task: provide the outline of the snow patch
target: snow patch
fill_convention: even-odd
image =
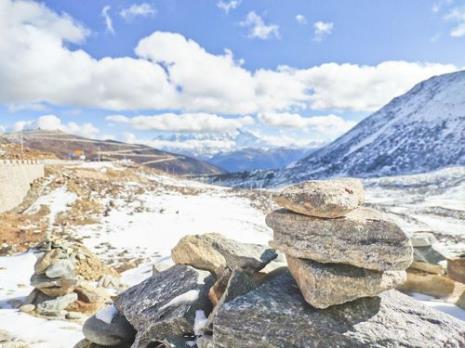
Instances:
[[[190,290],[174,298],[164,305],[159,308],[159,310],[162,310],[168,307],[173,306],[179,306],[179,305],[192,303],[198,299],[200,291],[198,290]]]
[[[111,323],[114,318],[118,313],[118,311],[114,305],[110,305],[103,308],[95,314],[96,318],[108,324],[112,324]]]

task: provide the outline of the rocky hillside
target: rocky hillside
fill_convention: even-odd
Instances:
[[[365,119],[350,131],[333,142],[298,162],[296,166],[285,174],[290,181],[299,181],[309,178],[336,176],[346,176],[369,177],[425,172],[444,167],[465,164],[465,71],[435,77],[420,83],[405,94],[394,99],[382,109]]]
[[[158,150],[145,145],[131,144],[108,140],[96,140],[68,134],[58,131],[31,130],[23,133],[23,137],[24,145],[29,148],[53,153],[60,159],[68,159],[72,157],[78,157],[83,153],[87,159],[96,160],[99,158],[103,160],[131,160],[140,164],[174,174],[182,175],[191,174],[200,175],[211,174],[220,174],[222,170],[208,163],[185,156]],[[19,133],[12,133],[5,135],[7,139],[14,142],[18,142],[20,138]]]

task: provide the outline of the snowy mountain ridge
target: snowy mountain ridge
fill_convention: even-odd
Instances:
[[[291,181],[300,181],[309,178],[339,176],[349,176],[368,177],[425,172],[453,165],[465,165],[465,71],[433,77],[418,84],[405,94],[394,99],[384,107],[361,122],[351,130],[331,143],[301,160],[292,168],[283,174]]]

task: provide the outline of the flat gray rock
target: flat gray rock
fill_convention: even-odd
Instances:
[[[427,347],[431,348],[448,347],[452,348],[465,346],[465,327],[464,323],[452,317],[434,310],[395,290],[387,291],[376,297],[360,299],[352,302],[322,310],[313,307],[306,303],[290,273],[285,272],[254,290],[223,305],[215,319],[213,337],[215,347],[267,348],[282,347],[304,347],[308,348],[339,347],[355,348],[360,347]]]
[[[208,233],[200,235],[188,235],[181,239],[172,251],[171,256],[175,263],[180,264],[186,264],[200,269],[204,269],[218,275],[227,267],[233,270],[238,269],[252,273],[258,271],[266,266],[271,261],[277,257],[276,252],[268,247],[263,245],[244,243],[229,239],[218,233]]]
[[[280,206],[298,213],[311,216],[329,218],[341,217],[362,205],[364,201],[364,190],[361,181],[356,179],[339,179],[337,180],[330,180],[308,181],[285,188],[274,200]]]
[[[213,283],[213,278],[209,272],[201,271],[185,265],[176,265],[166,270],[156,274],[137,285],[130,288],[121,294],[115,301],[115,306],[126,318],[137,331],[136,338],[132,348],[145,347],[150,343],[168,341],[174,337],[181,337],[186,334],[193,334],[195,314],[197,310],[203,310],[206,317],[211,311],[211,304],[208,298],[208,291]]]
[[[308,303],[317,308],[326,308],[333,305],[341,304],[361,298],[375,296],[386,290],[393,289],[406,281],[407,276],[405,271],[390,271],[382,272],[363,269],[348,265],[336,264],[322,264],[309,260],[299,259],[287,256],[288,266],[290,271],[297,283],[304,297]]]
[[[274,239],[270,245],[288,255],[298,258],[310,259],[322,263],[338,263],[349,264],[357,267],[381,271],[406,269],[413,261],[413,250],[410,240],[402,230],[395,224],[384,219],[380,213],[368,208],[358,208],[344,217],[336,219],[328,219],[316,218],[294,213],[285,209],[277,210],[267,215],[266,220],[267,225],[274,230]]]
[[[58,314],[64,310],[73,303],[79,299],[76,293],[69,293],[69,294],[52,299],[46,300],[37,304],[36,307],[36,311],[40,314],[48,315],[53,314]]]
[[[115,346],[132,343],[134,340],[136,331],[122,315],[118,313],[112,319],[110,323],[105,322],[95,317],[95,315],[86,320],[83,327],[83,333],[87,340],[93,343],[104,346]]]

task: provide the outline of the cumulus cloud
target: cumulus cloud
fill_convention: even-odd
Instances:
[[[305,129],[318,132],[330,137],[337,136],[346,132],[354,126],[355,122],[346,120],[338,116],[333,114],[321,116],[304,117],[298,114],[292,113],[266,113],[259,115],[260,120],[264,123],[273,127],[288,128]]]
[[[265,23],[264,19],[253,11],[252,11],[247,14],[245,19],[240,24],[240,25],[249,29],[248,37],[252,38],[256,38],[264,40],[269,39],[273,37],[276,38],[280,38],[279,26],[275,24],[269,24]]]
[[[105,26],[107,31],[112,34],[115,34],[112,19],[109,12],[111,8],[109,5],[107,5],[102,8],[101,15],[103,17]]]
[[[307,20],[305,16],[301,14],[297,14],[295,18],[296,18],[296,21],[300,24],[307,24]]]
[[[217,2],[217,7],[224,11],[227,14],[232,10],[236,9],[241,4],[241,0],[238,0],[224,1],[221,0]]]
[[[0,89],[0,103],[12,106],[48,104],[80,108],[99,108],[109,110],[172,110],[178,113],[206,113],[228,115],[245,115],[268,112],[286,112],[309,108],[318,109],[340,109],[362,111],[372,111],[380,107],[394,97],[405,92],[415,84],[434,75],[458,70],[454,65],[414,63],[401,61],[384,62],[373,66],[333,63],[301,69],[283,66],[276,69],[247,70],[229,49],[222,54],[213,54],[207,51],[196,42],[176,33],[156,32],[140,40],[135,50],[135,57],[104,58],[95,59],[82,49],[70,50],[68,43],[81,44],[88,35],[88,30],[67,15],[57,14],[38,2],[2,0],[0,4],[0,80],[6,88]]]
[[[465,37],[465,7],[462,8],[456,8],[451,10],[445,17],[446,20],[452,21],[456,24],[455,25],[450,32],[450,36],[456,38],[458,38]]]
[[[99,129],[95,127],[92,123],[80,123],[73,122],[63,123],[59,117],[55,115],[44,115],[39,117],[35,120],[21,121],[16,122],[13,127],[13,131],[20,131],[30,129],[39,129],[51,131],[62,131],[66,133],[83,136],[89,138],[96,138],[99,134]]]
[[[204,113],[182,114],[165,113],[151,116],[143,116],[128,117],[121,115],[111,115],[106,117],[106,121],[113,123],[126,124],[135,129],[142,130],[150,130],[176,132],[201,133],[212,133],[229,131],[244,127],[245,126],[254,124],[254,119],[248,116],[237,118],[225,118],[217,115]]]
[[[331,35],[334,27],[334,25],[332,22],[328,22],[318,21],[314,23],[314,39],[317,41],[323,41],[327,36]]]
[[[130,21],[137,17],[151,17],[155,16],[157,12],[156,8],[151,5],[151,4],[144,2],[145,3],[135,4],[121,10],[119,14],[124,20],[129,21]]]

